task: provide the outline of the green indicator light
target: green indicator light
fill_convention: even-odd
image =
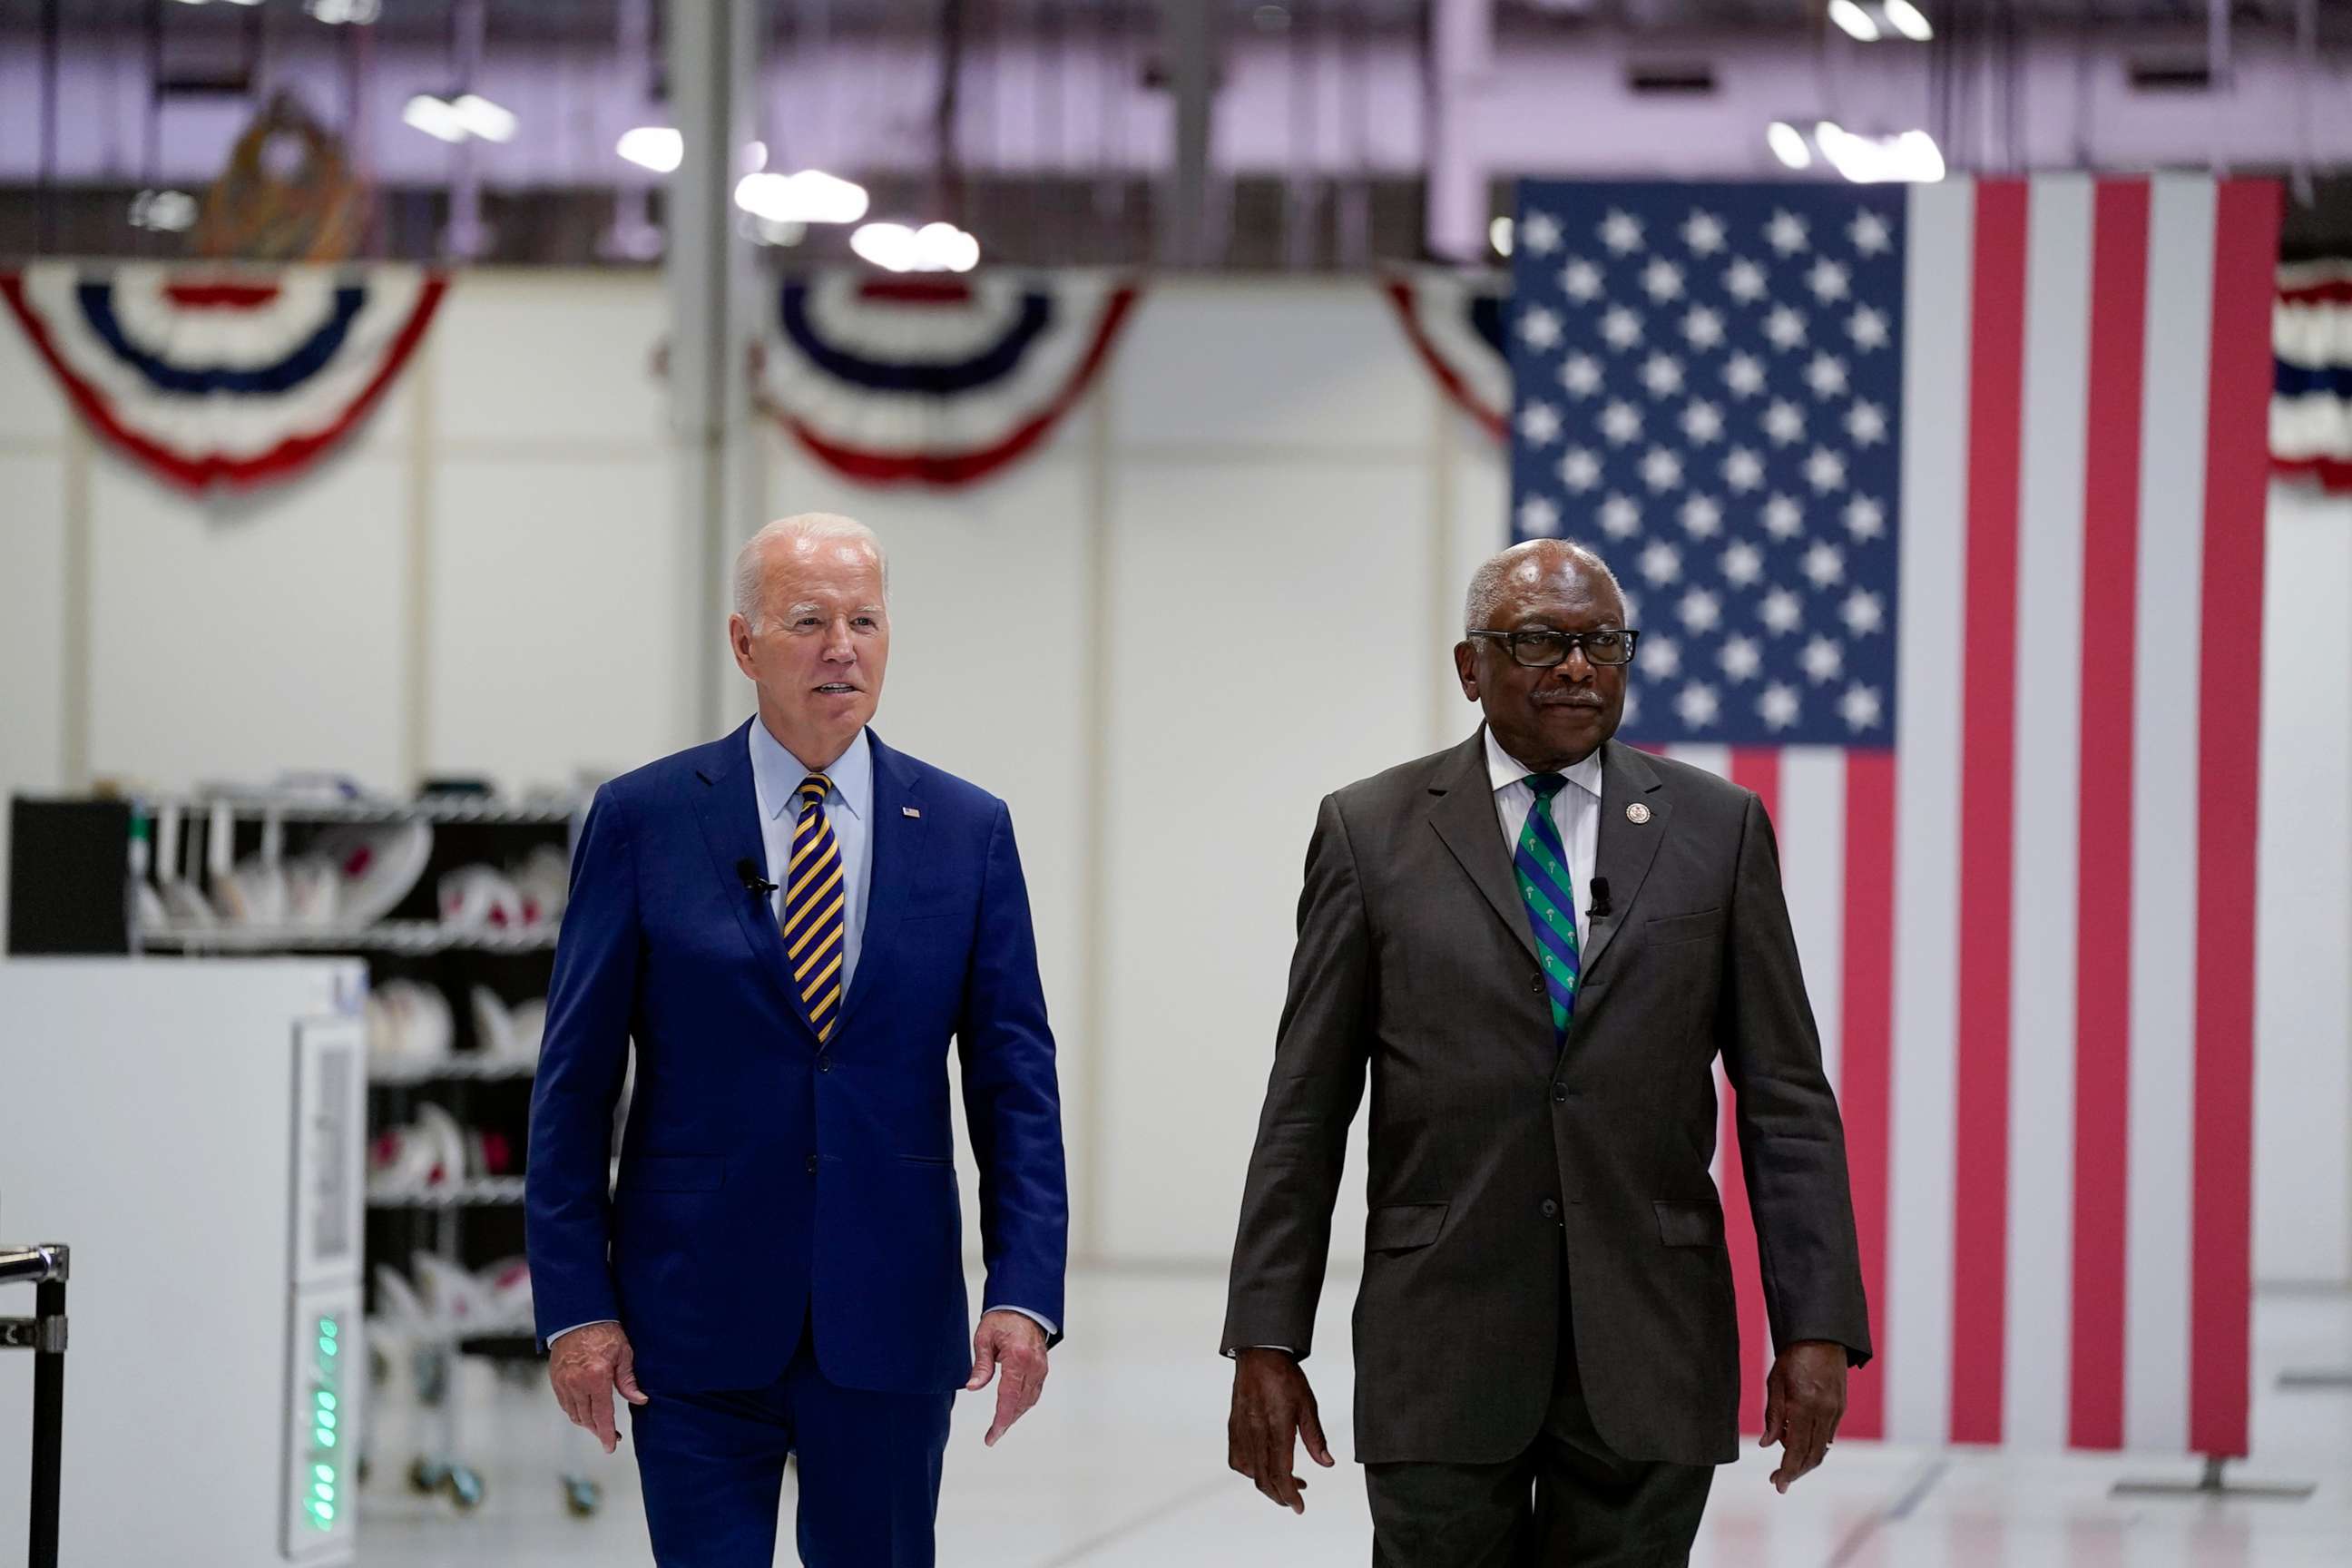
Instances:
[[[331,1483],[334,1480],[336,1472],[331,1466],[321,1464],[314,1466],[314,1475],[318,1480]]]
[[[323,1354],[332,1357],[339,1353],[339,1346],[333,1338],[322,1336],[318,1342],[320,1349]]]
[[[316,1416],[317,1424],[320,1428],[331,1431],[336,1427],[339,1419],[332,1412],[321,1411]]]
[[[322,1502],[318,1505],[319,1517],[325,1521],[331,1521],[335,1515],[335,1510],[331,1503]]]
[[[331,1448],[336,1446],[336,1436],[331,1431],[320,1430],[314,1435],[319,1445],[323,1447]]]
[[[317,1402],[321,1408],[331,1410],[337,1408],[338,1401],[332,1393],[321,1390],[317,1394]]]
[[[314,1490],[317,1496],[324,1501],[331,1503],[334,1494],[334,1489],[329,1483],[322,1481],[315,1484]]]
[[[324,1337],[334,1338],[339,1334],[339,1329],[333,1319],[321,1319],[319,1326],[320,1331]]]

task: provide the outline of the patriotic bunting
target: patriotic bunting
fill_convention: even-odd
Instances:
[[[982,479],[1035,447],[1085,394],[1139,297],[1133,282],[1091,271],[996,272],[974,279],[882,277],[844,271],[785,280],[758,362],[757,386],[761,403],[814,456],[845,476],[870,483],[915,482],[952,488]]]
[[[2275,470],[2313,477],[2330,491],[2352,491],[2352,262],[2337,260],[2282,268],[2273,319],[2274,373],[2269,437]]]
[[[1505,437],[1512,398],[1511,375],[1503,333],[1503,321],[1511,287],[1507,273],[1423,268],[1390,271],[1380,279],[1382,291],[1395,309],[1410,342],[1449,396],[1499,440]]]
[[[0,294],[70,401],[98,434],[159,477],[184,489],[248,489],[300,473],[337,445],[381,399],[421,341],[446,286],[444,277],[411,267],[203,269],[141,264],[99,269],[73,263],[43,263],[0,276]]]

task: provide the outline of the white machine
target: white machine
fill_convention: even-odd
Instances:
[[[362,1025],[365,966],[354,961],[70,959],[0,962],[0,1231],[68,1244],[74,1259],[64,1398],[61,1560],[69,1564],[247,1568],[280,1561],[317,1568],[352,1561],[357,1479],[352,1469],[368,1363],[361,1339],[366,1066]],[[22,1519],[29,1453],[30,1356],[0,1357],[0,1520]],[[26,1544],[18,1531],[0,1529],[0,1568],[22,1564]]]

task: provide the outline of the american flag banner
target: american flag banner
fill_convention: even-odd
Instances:
[[[2256,807],[2267,418],[2279,192],[2267,182],[2063,176],[1911,186],[1526,183],[1520,192],[1511,331],[1513,536],[1567,536],[1592,545],[1618,572],[1642,631],[1623,737],[1722,773],[1759,793],[1776,824],[1788,901],[1845,1129],[1878,1360],[1853,1376],[1843,1435],[1903,1441],[2244,1455],[2249,1405]],[[1770,1349],[1727,1092],[1717,1164],[1730,1224],[1750,1430],[1759,1425]]]

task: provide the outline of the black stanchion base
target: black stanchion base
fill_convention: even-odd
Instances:
[[[2281,1501],[2301,1501],[2310,1497],[2315,1489],[2315,1483],[2233,1482],[2224,1479],[2223,1468],[2228,1460],[2208,1456],[2199,1479],[2193,1482],[2131,1479],[2116,1482],[2111,1489],[2111,1496],[2176,1498],[2187,1500],[2235,1500]]]

